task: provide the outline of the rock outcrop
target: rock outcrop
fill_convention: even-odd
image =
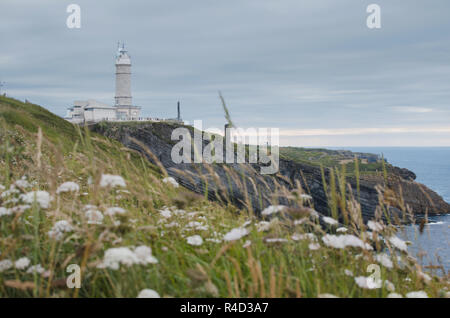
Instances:
[[[180,125],[171,123],[118,123],[105,122],[90,126],[90,129],[120,142],[129,148],[140,152],[148,157],[152,161],[159,160],[170,176],[174,177],[183,186],[195,192],[207,195],[209,199],[222,201],[226,204],[233,204],[239,207],[245,207],[258,213],[267,206],[271,204],[296,204],[295,196],[292,192],[298,182],[306,192],[312,196],[315,209],[325,215],[330,215],[327,194],[324,189],[323,180],[329,183],[331,173],[326,169],[323,177],[319,167],[281,159],[279,163],[279,172],[275,175],[263,175],[259,173],[261,166],[257,164],[201,164],[187,163],[175,164],[171,158],[172,147],[176,142],[171,140],[172,131]],[[416,214],[450,213],[450,205],[443,200],[439,195],[425,186],[414,181],[416,175],[406,169],[396,168],[389,175],[387,182],[387,188],[392,189],[385,193],[385,198],[392,207],[391,211],[399,211],[402,206],[407,207]],[[361,177],[359,196],[363,217],[366,221],[373,218],[379,199],[376,185],[382,185],[386,182],[382,176]],[[357,191],[357,182],[353,177],[347,180],[356,196]],[[187,127],[192,132],[193,127]]]

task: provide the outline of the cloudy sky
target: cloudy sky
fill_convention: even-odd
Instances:
[[[37,103],[62,116],[74,100],[91,98],[113,105],[114,89],[114,58],[118,41],[125,41],[133,62],[132,82],[134,103],[143,107],[143,116],[175,117],[177,100],[181,101],[183,119],[190,121],[202,119],[205,127],[223,127],[224,119],[218,94],[219,89],[225,97],[235,123],[242,127],[280,127],[282,145],[314,146],[450,146],[450,2],[446,0],[388,0],[188,0],[115,0],[0,0],[0,81],[4,81],[7,95]],[[381,6],[382,29],[373,30],[366,27],[366,8],[372,2]],[[81,6],[81,29],[68,29],[66,8],[71,2]]]

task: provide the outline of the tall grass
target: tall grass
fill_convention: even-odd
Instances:
[[[13,213],[0,216],[0,261],[15,262],[23,257],[29,258],[32,263],[23,270],[15,266],[0,270],[0,297],[136,297],[142,289],[151,288],[164,297],[316,297],[330,294],[340,297],[385,297],[393,291],[387,284],[375,289],[361,288],[354,278],[368,275],[367,268],[371,263],[381,266],[381,279],[393,283],[396,293],[404,295],[413,291],[424,291],[431,297],[448,297],[448,277],[431,275],[431,280],[424,276],[422,267],[406,253],[398,250],[387,240],[376,239],[395,235],[397,228],[378,217],[375,221],[383,225],[383,229],[370,235],[361,220],[359,202],[346,190],[345,171],[330,170],[330,184],[323,183],[330,198],[332,217],[338,221],[340,215],[346,215],[345,224],[346,234],[352,234],[371,246],[373,251],[356,247],[334,248],[326,244],[322,238],[328,234],[343,235],[337,229],[341,225],[323,224],[315,217],[311,201],[300,195],[305,193],[298,183],[289,189],[277,183],[273,202],[277,204],[277,193],[289,194],[290,206],[278,213],[265,217],[258,217],[253,213],[251,203],[244,201],[245,208],[239,209],[231,205],[227,195],[231,182],[223,185],[223,202],[219,204],[164,181],[168,173],[158,163],[152,164],[142,155],[115,142],[76,127],[67,134],[46,134],[46,129],[27,129],[19,124],[3,121],[1,125],[0,182],[5,188],[0,196],[0,207],[15,209]],[[153,256],[158,259],[158,264],[120,264],[119,269],[99,268],[107,252],[110,248],[151,246]],[[48,208],[44,208],[35,199],[30,207],[18,208],[23,203],[20,195],[39,190],[48,192],[53,198]],[[83,280],[80,289],[71,289],[66,286],[67,270],[68,264],[79,264]],[[106,174],[122,176],[126,182],[126,188],[101,187],[100,180]],[[64,232],[60,241],[48,236],[55,223],[65,219],[72,227],[72,231]],[[101,224],[90,224],[85,211],[88,203],[105,216]],[[79,192],[57,193],[58,187],[69,180],[81,186]],[[226,241],[224,235],[237,228],[245,228],[247,233],[241,239]],[[389,250],[392,268],[381,265],[376,255]],[[105,213],[109,207],[122,207],[126,213],[109,217]],[[187,238],[197,234],[203,238],[202,245],[189,245]],[[247,182],[230,170],[229,177],[234,183],[246,186]],[[30,265],[41,265],[44,271],[27,273]],[[380,191],[380,211],[388,208]],[[19,182],[25,176],[29,186]],[[164,215],[160,211],[171,211],[170,216]]]

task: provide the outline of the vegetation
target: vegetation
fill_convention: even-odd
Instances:
[[[280,157],[289,160],[299,163],[308,164],[330,168],[337,168],[344,166],[348,176],[356,176],[355,167],[355,158],[358,158],[358,170],[362,176],[371,175],[378,175],[383,176],[383,162],[381,159],[375,162],[368,162],[365,160],[360,158],[354,153],[350,158],[348,154],[344,155],[337,151],[326,149],[322,149],[294,147],[280,147]],[[392,167],[390,164],[386,164],[388,171],[392,171]]]
[[[221,206],[189,192],[170,179],[162,167],[150,164],[143,156],[111,140],[70,124],[38,106],[4,97],[0,99],[0,297],[133,297],[152,294],[164,297],[363,297],[411,296],[448,297],[448,278],[445,273],[439,277],[431,273],[427,274],[405,250],[406,244],[395,236],[397,228],[378,219],[370,224],[371,233],[361,220],[359,203],[353,196],[345,193],[345,178],[336,175],[336,184],[327,186],[333,211],[346,214],[346,225],[340,225],[331,218],[323,218],[327,227],[321,226],[308,196],[299,188],[292,190],[292,196],[297,197],[299,208],[268,207],[262,218],[230,206]],[[77,264],[81,270],[81,288],[67,288],[68,268],[69,264]],[[371,263],[379,266],[379,281],[368,278]],[[380,214],[387,208],[381,196]]]

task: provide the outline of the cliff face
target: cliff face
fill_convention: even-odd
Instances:
[[[157,158],[167,171],[169,175],[175,178],[183,186],[195,192],[207,195],[209,199],[216,200],[242,207],[250,208],[257,212],[272,204],[293,204],[292,195],[287,189],[293,189],[298,181],[302,186],[313,198],[315,209],[328,216],[329,212],[326,194],[324,190],[322,174],[320,168],[314,166],[281,159],[279,165],[279,173],[272,176],[259,174],[260,166],[256,164],[175,164],[171,158],[172,147],[177,142],[171,141],[171,133],[178,125],[163,123],[101,123],[90,127],[91,130],[117,140],[129,148],[141,152],[153,161]],[[387,192],[385,196],[394,212],[401,208],[401,200],[416,214],[450,213],[450,206],[437,194],[425,186],[413,181],[415,177],[414,173],[404,169],[397,168],[395,173],[390,174],[388,180],[388,187],[394,191]],[[373,218],[375,210],[379,202],[376,186],[385,182],[383,177],[371,176],[373,177],[362,177],[360,181],[360,200],[364,221]],[[347,180],[352,188],[353,193],[357,194],[356,180],[351,178]],[[329,183],[329,172],[325,170],[325,181]],[[403,193],[402,197],[392,193]]]

